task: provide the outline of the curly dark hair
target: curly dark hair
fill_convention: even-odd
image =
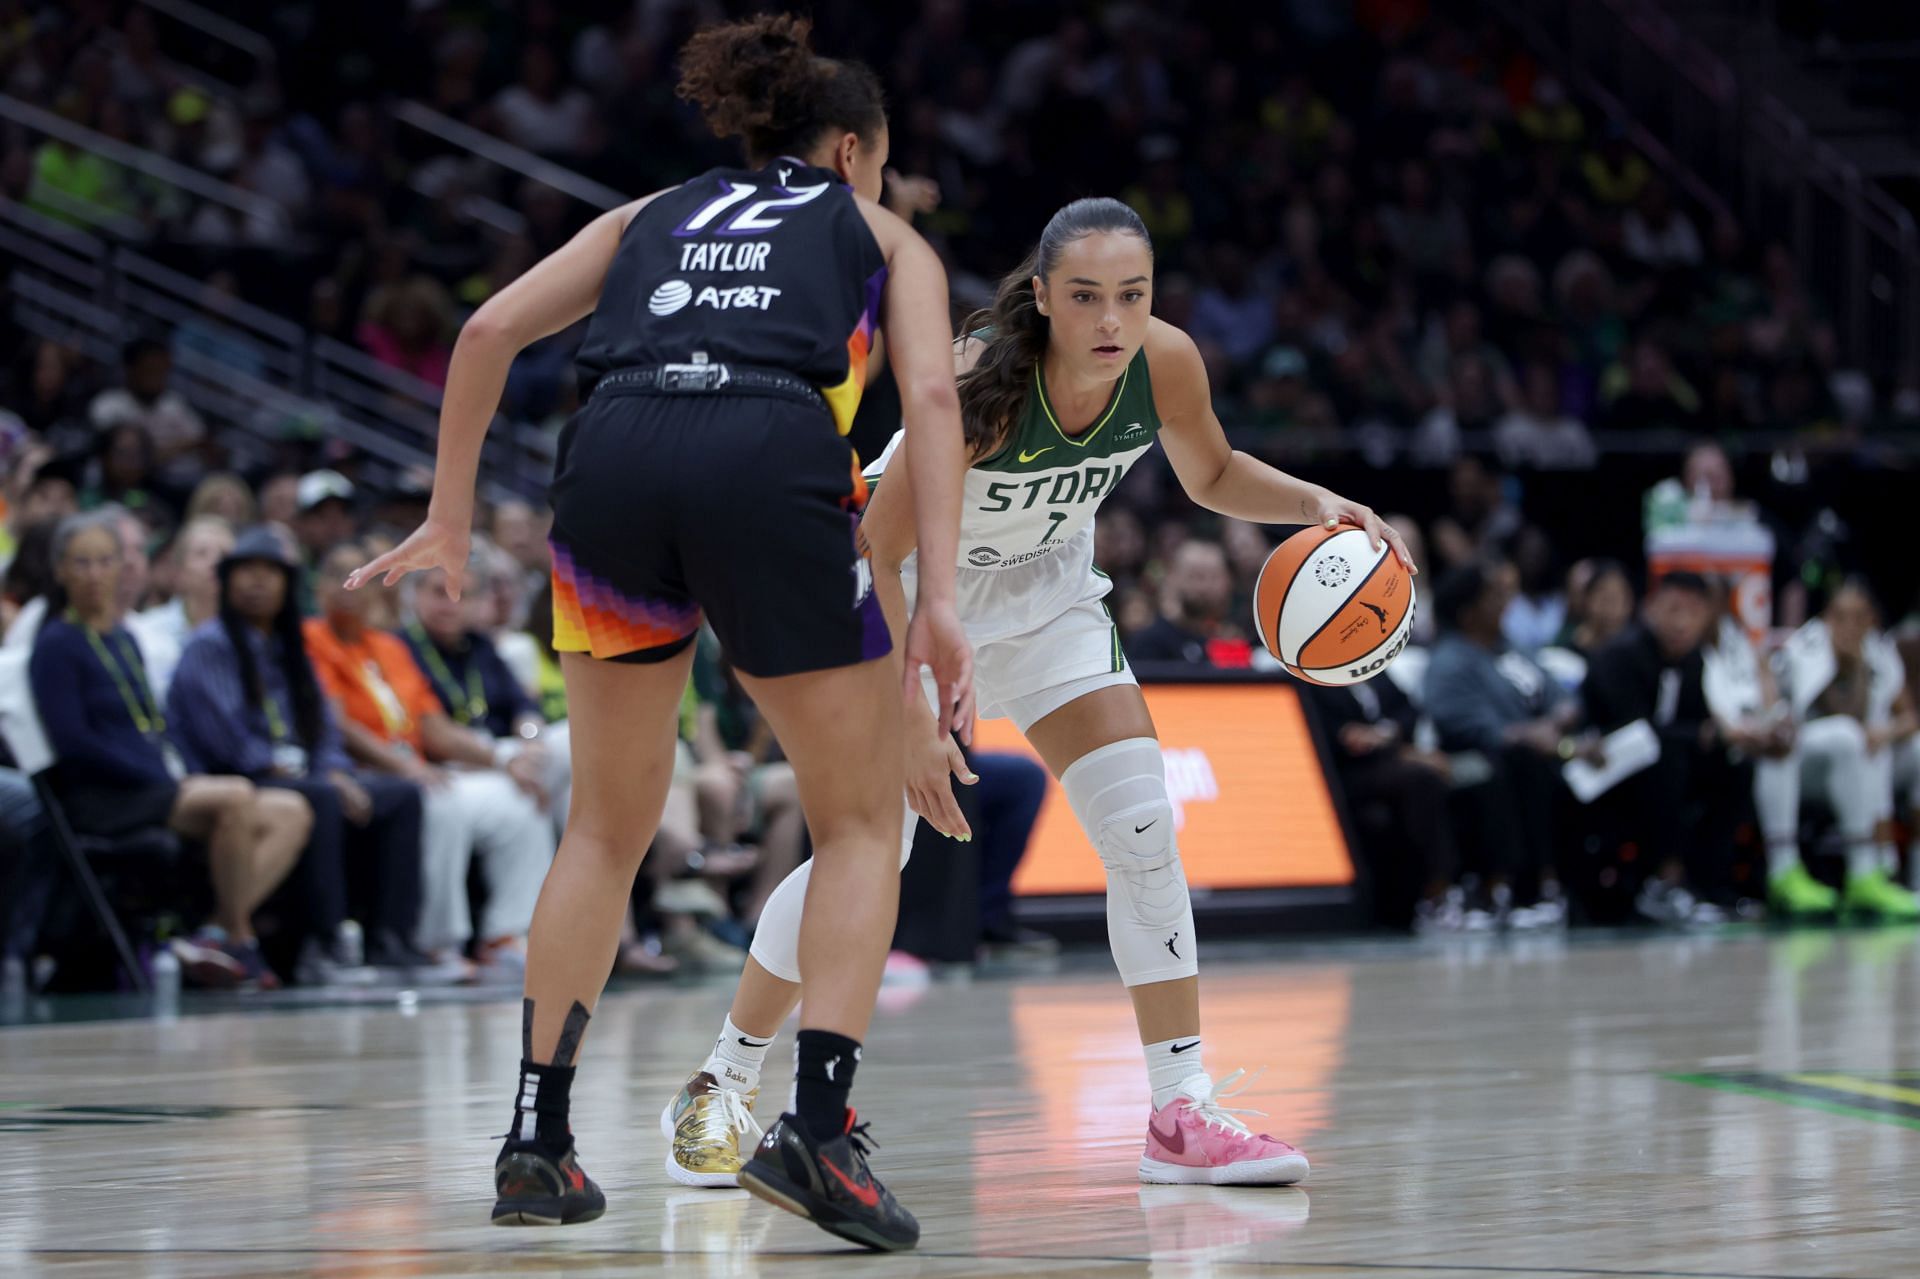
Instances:
[[[681,50],[678,95],[698,105],[716,136],[744,138],[749,160],[758,165],[786,153],[802,158],[826,131],[853,132],[869,146],[886,124],[883,94],[877,77],[864,64],[816,55],[810,46],[811,20],[787,14],[762,14],[742,21],[709,27],[696,33]]]

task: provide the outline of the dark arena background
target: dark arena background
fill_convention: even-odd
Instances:
[[[599,1222],[543,1232],[488,1229],[488,1169],[516,1086],[526,925],[569,806],[568,697],[556,653],[547,489],[580,386],[581,320],[515,358],[484,448],[466,594],[431,576],[348,594],[339,582],[426,516],[453,345],[467,317],[605,211],[741,157],[676,92],[678,51],[696,31],[767,6],[673,0],[0,0],[0,1274],[63,1276],[813,1275],[1724,1279],[1905,1279],[1920,1272],[1920,714],[1920,560],[1910,548],[1920,473],[1920,9],[1807,0],[1359,0],[802,3],[819,54],[865,61],[885,86],[890,147],[884,200],[945,263],[957,331],[1071,199],[1124,200],[1153,237],[1152,314],[1193,337],[1233,447],[1386,514],[1421,566],[1413,640],[1377,680],[1340,690],[1290,679],[1255,631],[1252,589],[1269,554],[1293,532],[1204,512],[1154,449],[1101,505],[1093,540],[1118,648],[1156,723],[1198,933],[1210,1069],[1248,1069],[1231,1110],[1313,1160],[1303,1186],[1155,1185],[1135,1176],[1150,1089],[1106,940],[1108,879],[1060,785],[1006,719],[979,723],[964,843],[921,826],[856,1096],[882,1136],[874,1167],[922,1222],[918,1252],[870,1258],[739,1191],[677,1184],[659,1115],[720,1026],[769,893],[812,849],[793,770],[710,631],[697,640],[667,811],[639,876],[573,1095],[573,1128],[610,1204]],[[902,425],[902,393],[881,367],[850,433],[864,461]],[[765,1123],[785,1104],[786,1030],[759,1103]],[[245,816],[181,819],[180,786]],[[334,725],[331,754],[294,745],[310,715]],[[268,637],[231,665],[253,607]]]

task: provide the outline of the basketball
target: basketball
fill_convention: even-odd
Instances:
[[[1295,534],[1270,555],[1259,575],[1254,594],[1255,626],[1263,644],[1295,677],[1317,684],[1335,686],[1358,684],[1378,674],[1405,648],[1414,616],[1415,597],[1411,576],[1386,542],[1374,549],[1365,530],[1344,524],[1332,530],[1317,525]]]

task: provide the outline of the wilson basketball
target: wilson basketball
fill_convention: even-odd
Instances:
[[[1295,534],[1271,554],[1259,575],[1254,594],[1255,626],[1264,645],[1296,677],[1322,685],[1351,685],[1377,676],[1405,647],[1414,617],[1415,597],[1411,576],[1384,541],[1375,551],[1365,530],[1344,524],[1333,530],[1318,525]]]

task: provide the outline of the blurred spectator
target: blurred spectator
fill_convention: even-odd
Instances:
[[[378,965],[415,966],[420,958],[407,943],[419,911],[422,805],[419,787],[401,778],[354,770],[307,655],[293,583],[300,569],[287,548],[266,529],[252,529],[218,562],[218,615],[198,625],[185,649],[166,705],[183,751],[193,768],[242,776],[263,787],[283,788],[303,796],[314,813],[314,830],[293,876],[295,909],[306,925],[295,974],[302,984],[333,985],[356,979],[363,951],[349,925],[348,856],[350,839],[364,880],[373,881],[364,955]]]
[[[147,508],[158,500],[156,461],[157,452],[145,428],[134,422],[122,422],[106,431],[100,439],[94,458],[87,468],[87,481],[80,494],[80,506],[84,509],[95,509],[109,503],[136,510]]]
[[[458,600],[449,595],[445,573],[412,574],[403,584],[403,613],[408,616],[404,636],[442,711],[457,725],[487,739],[493,759],[529,798],[554,815],[556,835],[564,823],[571,783],[571,759],[565,724],[549,726],[500,656],[477,614],[489,607],[489,570],[477,555],[469,565],[465,596]]]
[[[316,592],[321,615],[305,622],[307,650],[322,688],[335,705],[349,754],[373,772],[404,778],[423,788],[425,801],[422,908],[415,945],[441,964],[454,959],[476,935],[467,899],[468,865],[475,853],[482,859],[490,892],[477,932],[484,976],[510,981],[524,965],[524,943],[538,891],[555,849],[552,827],[544,811],[506,773],[495,768],[492,743],[449,719],[403,640],[366,624],[374,588],[346,591],[344,578],[364,561],[362,549],[350,543],[334,549],[321,562]]]
[[[353,507],[357,491],[352,482],[334,470],[317,470],[300,477],[295,490],[296,515],[291,525],[310,564],[331,549],[351,539],[356,534],[356,522]],[[276,514],[263,509],[263,518]]]
[[[45,916],[59,872],[57,847],[52,844],[45,812],[30,778],[14,767],[0,767],[0,999],[26,995],[31,979],[29,967],[40,925]]]
[[[1414,744],[1418,710],[1392,679],[1376,679],[1347,687],[1302,686],[1329,743],[1339,785],[1361,826],[1364,844],[1373,868],[1375,917],[1391,925],[1424,933],[1459,931],[1467,926],[1464,895],[1455,888],[1458,867],[1448,803],[1451,766],[1445,755]]]
[[[170,387],[174,357],[165,342],[143,337],[127,343],[122,352],[122,386],[99,393],[89,405],[88,415],[93,428],[102,434],[124,425],[139,426],[151,443],[153,455],[148,468],[170,469],[201,446],[207,438],[206,424],[180,393]]]
[[[1502,618],[1502,631],[1508,643],[1523,652],[1532,653],[1553,643],[1566,622],[1567,603],[1551,544],[1538,526],[1525,525],[1514,535],[1508,547],[1519,585]]]
[[[1624,362],[1613,364],[1602,377],[1601,393],[1604,404],[1601,425],[1608,430],[1693,430],[1702,405],[1697,391],[1674,367],[1666,352],[1652,340],[1644,337],[1633,344]]]
[[[209,475],[193,490],[183,513],[183,523],[206,517],[221,519],[232,530],[250,527],[257,522],[255,498],[252,491],[238,475],[226,472]]]
[[[590,99],[581,89],[561,85],[558,60],[552,48],[536,42],[522,52],[519,79],[494,98],[493,109],[507,138],[519,146],[542,155],[565,158],[581,154],[597,128]]]
[[[1054,953],[1059,944],[1050,936],[1020,925],[1014,917],[1012,879],[1025,853],[1047,793],[1048,773],[1031,755],[1009,752],[977,751],[966,756],[978,780],[970,786],[977,819],[972,823],[980,885],[979,914],[981,941],[990,954],[1015,951]]]
[[[1495,445],[1504,466],[1543,469],[1588,469],[1598,461],[1595,446],[1585,425],[1560,410],[1558,379],[1553,368],[1542,362],[1527,365],[1522,376],[1522,406],[1506,414],[1494,429]]]
[[[296,524],[302,508],[299,499],[300,475],[292,472],[281,472],[270,476],[261,483],[258,494],[258,513],[260,522],[271,525],[278,525],[297,531]],[[303,537],[301,544],[311,555],[312,551]]]
[[[377,361],[410,374],[435,387],[445,388],[455,328],[452,303],[444,287],[426,275],[414,275],[396,284],[378,289],[369,298],[355,338]]]
[[[30,651],[47,614],[48,598],[55,587],[55,567],[52,549],[55,533],[61,521],[44,520],[25,527],[17,544],[16,552],[8,566],[5,579],[5,649]]]
[[[1665,180],[1654,178],[1646,183],[1632,210],[1627,213],[1622,224],[1623,247],[1628,257],[1643,266],[1656,271],[1697,267],[1702,263],[1704,251],[1697,229],[1686,213],[1675,206]]]
[[[33,343],[24,351],[6,401],[7,407],[19,416],[29,429],[44,433],[63,423],[85,421],[88,400],[84,392],[83,359],[71,348],[49,339],[42,339]]]
[[[149,638],[142,651],[149,654],[149,668],[157,697],[167,699],[177,661],[194,631],[220,613],[220,588],[216,570],[235,542],[231,524],[215,516],[202,516],[191,520],[183,527],[167,553],[174,562],[174,592],[172,598],[139,614],[141,632]],[[165,651],[174,658],[163,665],[156,656]]]
[[[1751,764],[1733,759],[1709,709],[1704,688],[1705,648],[1716,620],[1707,585],[1696,573],[1668,573],[1649,593],[1640,622],[1595,654],[1581,692],[1590,723],[1607,733],[1639,720],[1649,723],[1660,738],[1660,758],[1651,768],[1627,780],[1606,797],[1607,806],[1623,811],[1628,838],[1649,850],[1653,868],[1634,903],[1640,914],[1662,925],[1691,925],[1724,922],[1731,881],[1734,831],[1752,803]]]
[[[1158,662],[1208,666],[1217,665],[1220,652],[1216,645],[1246,649],[1245,640],[1225,622],[1232,601],[1233,583],[1226,555],[1219,543],[1193,540],[1185,542],[1175,554],[1165,589],[1170,616],[1165,615],[1132,638],[1127,653],[1134,662]]]
[[[55,783],[70,822],[78,831],[113,837],[160,825],[207,845],[215,900],[214,922],[176,945],[187,977],[206,985],[278,984],[260,953],[250,917],[291,869],[311,829],[312,814],[304,799],[287,792],[258,791],[242,777],[188,776],[131,635],[121,625],[120,589],[121,549],[112,514],[87,514],[63,520],[52,545],[57,580],[30,664],[34,701],[56,756]]]
[[[1462,567],[1494,551],[1520,530],[1521,514],[1508,503],[1504,481],[1475,456],[1459,456],[1449,469],[1449,509],[1429,527],[1436,568]]]
[[[1852,579],[1835,592],[1823,612],[1796,631],[1783,650],[1784,680],[1800,725],[1797,741],[1804,792],[1825,799],[1833,810],[1847,845],[1847,877],[1841,904],[1849,911],[1900,922],[1920,918],[1920,903],[1890,877],[1898,858],[1892,842],[1896,796],[1904,796],[1911,814],[1920,814],[1920,725],[1898,650],[1879,627],[1875,601],[1863,582]],[[1909,862],[1920,850],[1909,845]]]
[[[1470,564],[1447,572],[1433,593],[1441,631],[1425,679],[1424,702],[1444,751],[1477,753],[1486,780],[1459,791],[1478,838],[1462,845],[1482,850],[1494,914],[1517,927],[1554,926],[1566,918],[1555,860],[1554,807],[1561,790],[1559,763],[1577,755],[1595,755],[1595,745],[1570,736],[1579,708],[1533,660],[1506,647],[1500,624],[1510,600],[1510,589],[1499,567]]]
[[[1556,642],[1590,661],[1632,622],[1636,604],[1633,583],[1624,566],[1614,559],[1583,560],[1568,572],[1568,609],[1565,624]]]

